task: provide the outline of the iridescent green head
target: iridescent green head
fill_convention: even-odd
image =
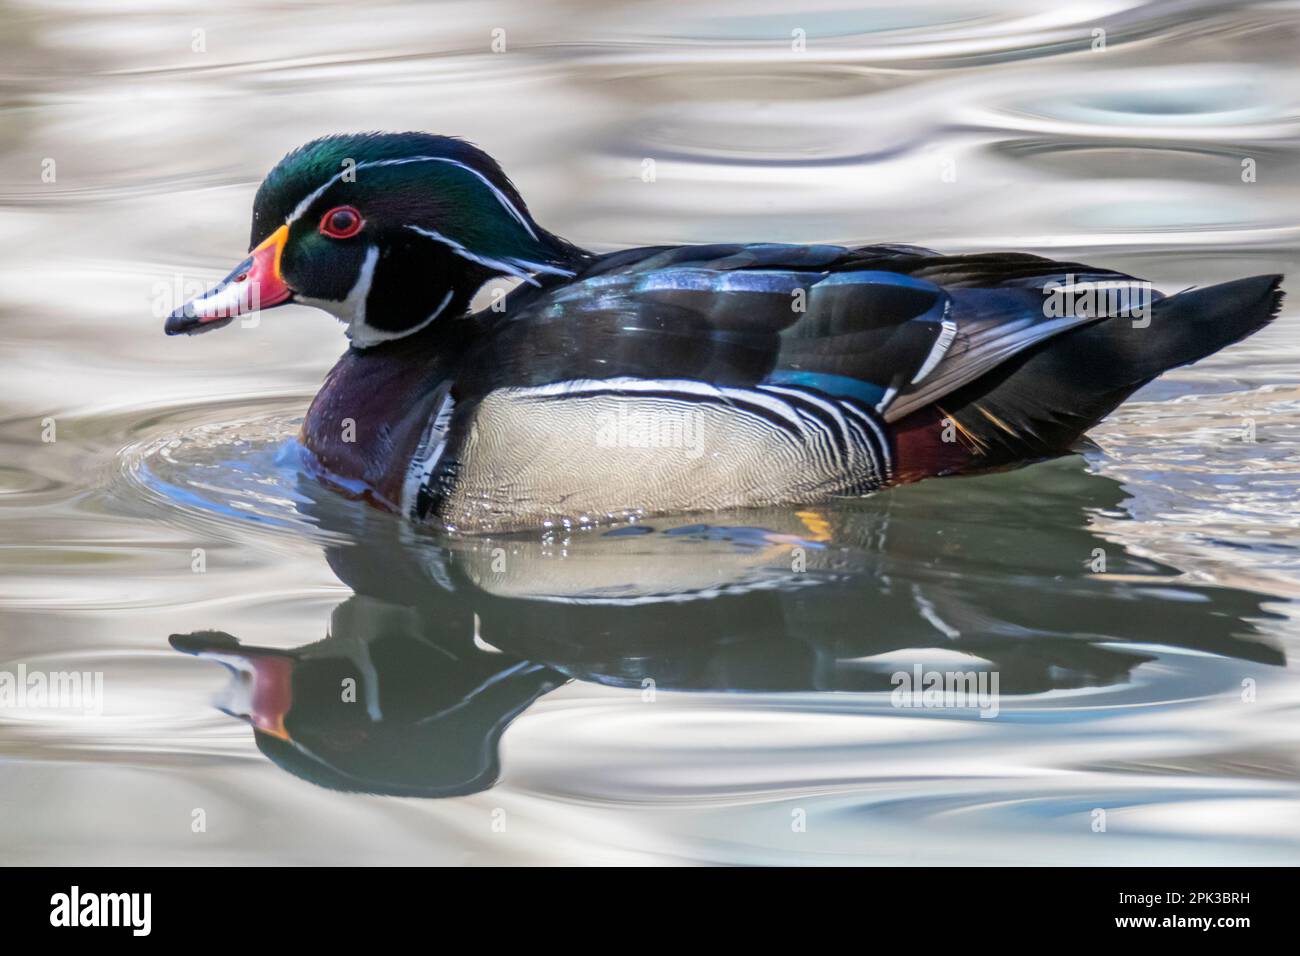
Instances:
[[[325,137],[292,151],[266,176],[255,197],[249,256],[218,286],[171,315],[165,327],[169,334],[202,332],[226,324],[237,316],[294,300],[322,308],[346,323],[354,346],[363,348],[410,335],[437,321],[463,313],[475,291],[490,277],[504,275],[536,282],[539,275],[570,275],[584,253],[536,225],[515,188],[490,155],[460,139],[421,133],[368,133]]]

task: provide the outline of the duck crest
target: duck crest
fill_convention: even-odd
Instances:
[[[285,228],[280,268],[297,301],[327,310],[345,323],[353,345],[363,348],[414,335],[439,320],[464,314],[474,293],[492,276],[508,276],[536,285],[538,276],[571,277],[589,255],[535,223],[521,195],[491,156],[468,143],[449,137],[409,133],[392,135],[364,134],[323,138],[290,153],[270,173],[255,197],[251,242],[254,249]]]
[[[460,138],[418,132],[388,133],[369,132],[326,136],[292,150],[266,175],[255,196],[250,242],[253,248],[275,229],[304,210],[304,202],[336,182],[357,183],[364,168],[376,168],[378,164],[407,163],[418,157],[435,157],[448,164],[457,164],[474,170],[516,209],[528,213],[523,198],[497,163],[485,152]]]

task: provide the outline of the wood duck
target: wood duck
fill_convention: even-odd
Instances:
[[[214,288],[168,316],[167,334],[205,332],[259,309],[297,302],[323,308],[344,322],[352,345],[331,371],[305,417],[301,438],[313,468],[335,487],[419,522],[471,534],[607,524],[657,515],[821,502],[920,478],[998,468],[1059,455],[1142,385],[1171,368],[1198,360],[1259,330],[1280,312],[1282,276],[1259,276],[1166,296],[1126,273],[1019,253],[947,255],[912,246],[732,244],[644,247],[596,255],[539,227],[516,189],[490,155],[459,139],[422,133],[326,136],[291,152],[269,173],[255,196],[249,256]],[[519,280],[511,294],[474,313],[470,301],[490,279]]]

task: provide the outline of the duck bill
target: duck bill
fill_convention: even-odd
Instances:
[[[293,680],[295,660],[290,654],[270,649],[244,646],[231,636],[220,632],[196,632],[192,634],[171,635],[170,642],[175,649],[202,659],[220,663],[230,672],[231,681],[215,701],[217,708],[231,716],[245,720],[258,730],[287,741],[292,738],[284,722],[293,702]]]
[[[281,259],[288,232],[288,225],[281,227],[258,246],[224,279],[208,292],[191,300],[167,317],[164,328],[167,335],[197,334],[227,325],[236,318],[289,302],[293,293],[281,275]]]

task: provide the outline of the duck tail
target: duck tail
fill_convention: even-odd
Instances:
[[[1279,315],[1283,296],[1281,275],[1260,275],[1156,299],[1143,314],[1111,317],[1069,330],[1030,349],[986,375],[898,423],[900,458],[912,457],[915,470],[937,471],[933,465],[921,465],[928,456],[934,459],[940,473],[994,467],[1021,460],[1054,456],[1067,451],[1081,436],[1139,388],[1166,371],[1202,359],[1260,330]],[[944,422],[949,433],[945,448],[930,447]],[[913,448],[911,457],[903,454],[909,443]]]
[[[1114,320],[1102,324],[1108,329],[1113,324],[1118,327],[1111,336],[1130,375],[1136,375],[1142,384],[1170,369],[1197,361],[1255,333],[1279,315],[1285,292],[1281,289],[1282,275],[1261,275],[1188,291],[1158,300],[1152,305],[1150,328],[1140,328],[1132,321]]]

